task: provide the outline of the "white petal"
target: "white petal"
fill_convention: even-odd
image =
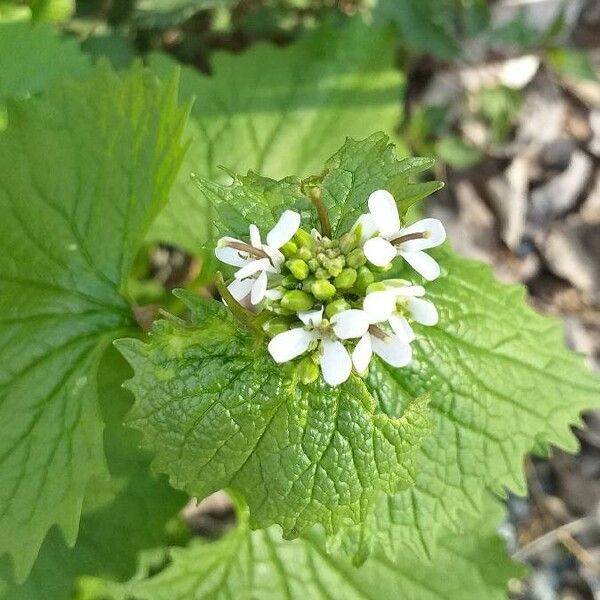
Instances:
[[[354,230],[360,226],[361,228],[361,244],[364,244],[366,240],[370,239],[377,231],[377,227],[374,219],[371,214],[362,214],[357,220],[352,230]]]
[[[286,210],[280,217],[278,221],[271,231],[267,234],[267,245],[273,248],[278,249],[291,239],[300,226],[301,218],[300,214],[294,211]]]
[[[322,353],[320,363],[324,380],[331,386],[336,386],[346,381],[350,375],[352,367],[352,362],[348,351],[340,341],[335,341],[324,339],[322,342]]]
[[[403,341],[410,344],[415,338],[414,332],[405,317],[397,314],[392,314],[389,319],[389,323],[392,329],[397,336]]]
[[[276,335],[269,343],[268,346],[268,351],[277,363],[283,363],[291,360],[306,352],[310,344],[315,338],[315,334],[302,328],[295,328]]]
[[[396,304],[396,297],[392,292],[386,290],[368,293],[363,302],[363,308],[367,316],[369,323],[377,323],[387,321],[392,313],[394,312]]]
[[[415,285],[406,285],[400,287],[390,286],[389,289],[394,291],[395,294],[399,297],[419,297],[425,295],[425,289],[423,286]]]
[[[402,251],[413,251],[422,250],[438,246],[444,242],[446,238],[446,233],[443,224],[438,219],[428,218],[416,222],[408,227],[404,228],[399,232],[398,236],[402,236],[413,233],[422,232],[427,232],[429,237],[415,240],[410,240],[401,244],[400,247]]]
[[[240,302],[250,294],[252,289],[253,283],[252,279],[239,280],[235,279],[230,285],[229,283],[228,289],[234,298],[239,302]]]
[[[408,307],[414,320],[424,325],[431,326],[436,325],[439,320],[438,310],[432,302],[419,298],[408,298]]]
[[[396,248],[391,243],[384,239],[379,237],[375,237],[366,241],[363,247],[364,254],[371,263],[377,266],[383,267],[389,264],[396,256]]]
[[[236,249],[224,246],[215,248],[215,255],[217,259],[226,264],[238,267],[242,267],[249,263],[248,255]]]
[[[387,190],[377,190],[370,195],[368,201],[369,210],[381,235],[386,236],[397,233],[400,228],[400,219],[396,203],[392,195]]]
[[[358,373],[363,374],[367,371],[372,356],[371,335],[367,333],[360,340],[356,346],[352,354],[352,361]]]
[[[375,336],[371,336],[371,340],[373,351],[385,361],[392,366],[397,367],[405,366],[410,363],[412,356],[412,350],[410,345],[395,335],[386,338],[386,340],[382,340]]]
[[[262,249],[268,256],[272,264],[270,270],[266,269],[270,272],[279,273],[281,265],[285,262],[285,258],[283,254],[278,250],[270,247],[266,245],[262,245]]]
[[[333,325],[333,329],[336,335],[339,339],[344,339],[358,338],[364,335],[367,331],[370,323],[366,312],[356,309],[349,309],[336,314],[330,319]]]
[[[250,262],[236,272],[235,277],[237,279],[244,279],[253,275],[261,271],[267,270],[271,270],[272,266],[268,258],[261,258]]]
[[[321,323],[324,309],[322,306],[320,309],[300,312],[299,311],[298,316],[303,323],[308,326],[316,327]]]
[[[320,241],[322,239],[322,235],[321,234],[317,229],[313,228],[312,230],[311,228],[311,235],[316,241]]]
[[[255,224],[251,224],[249,227],[251,245],[255,247],[260,249],[262,247],[262,243],[260,233],[258,228]]]
[[[251,294],[251,302],[254,306],[258,304],[264,299],[267,288],[267,274],[263,271],[255,281],[252,287]]]
[[[265,297],[270,300],[275,301],[281,299],[283,295],[281,291],[277,289],[270,289],[265,291]]]
[[[408,262],[411,267],[427,280],[431,281],[439,277],[441,271],[437,262],[431,257],[423,251],[409,252],[403,252],[400,253],[403,258]]]

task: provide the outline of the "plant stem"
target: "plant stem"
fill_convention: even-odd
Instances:
[[[331,226],[327,210],[321,199],[321,192],[319,187],[311,187],[308,194],[312,203],[316,208],[321,226],[321,234],[326,237],[331,238],[332,233]]]

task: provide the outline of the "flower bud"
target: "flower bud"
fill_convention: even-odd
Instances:
[[[304,261],[297,258],[286,261],[286,265],[290,271],[296,279],[301,281],[307,278],[310,272],[308,264]]]
[[[353,232],[349,232],[340,237],[339,244],[340,249],[343,254],[349,254],[352,250],[356,248],[357,242],[356,236]]]
[[[361,248],[356,248],[347,255],[346,260],[347,265],[352,268],[357,269],[362,266],[366,264],[367,260],[365,254]]]
[[[336,276],[334,281],[336,288],[341,289],[348,289],[352,287],[356,281],[357,277],[357,271],[352,268],[344,268],[340,274]]]
[[[327,304],[325,311],[325,316],[330,319],[339,312],[350,309],[351,305],[344,299],[341,298]]]
[[[320,267],[316,269],[315,274],[315,278],[318,280],[323,280],[328,279],[330,275],[326,269],[322,267]]]
[[[335,248],[330,248],[325,251],[325,254],[328,258],[332,259],[338,257],[340,254],[339,250]]]
[[[302,359],[296,368],[296,372],[301,383],[305,384],[309,384],[313,382],[318,378],[319,374],[319,367],[313,360],[310,356],[309,356]]]
[[[308,261],[313,258],[313,254],[309,248],[305,247],[300,247],[298,250],[297,254],[298,258],[299,258],[305,261]]]
[[[323,265],[324,261],[326,261],[328,258],[324,252],[319,252],[316,257],[320,265]]]
[[[328,272],[331,277],[337,277],[342,271],[345,265],[345,258],[340,256],[333,259],[329,259],[324,265]]]
[[[287,242],[280,248],[280,249],[286,258],[291,258],[297,253],[298,249],[297,245],[291,240]]]
[[[314,305],[314,298],[303,290],[293,290],[285,293],[281,300],[281,305],[283,308],[298,312],[309,310]]]
[[[315,241],[313,237],[309,233],[301,228],[297,230],[292,239],[296,243],[298,247],[302,247],[311,248],[314,246]]]
[[[333,245],[332,240],[326,237],[323,237],[321,241],[321,244],[323,248],[327,249],[332,248]]]
[[[358,292],[362,294],[366,292],[368,286],[374,282],[374,276],[368,267],[363,266],[358,269],[357,274],[357,278],[355,283],[355,287]]]
[[[263,325],[263,329],[269,336],[273,337],[290,329],[290,320],[280,316],[268,319]]]
[[[334,285],[327,280],[321,279],[314,283],[311,289],[313,296],[319,300],[325,301],[331,299],[336,293],[336,289]]]
[[[320,267],[318,260],[315,258],[311,258],[307,263],[311,271],[314,272]]]

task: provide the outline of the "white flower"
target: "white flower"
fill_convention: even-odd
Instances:
[[[400,280],[393,280],[384,284],[387,288],[368,293],[363,302],[363,309],[372,325],[380,323],[388,323],[393,333],[389,335],[379,329],[377,334],[372,333],[373,328],[360,340],[355,349],[352,356],[355,367],[359,373],[365,373],[374,352],[384,360],[393,366],[398,367],[407,365],[412,357],[412,351],[409,344],[415,339],[415,335],[407,319],[398,309],[399,300],[412,319],[424,325],[435,325],[439,319],[437,310],[434,304],[427,300],[422,299],[426,290],[421,286],[409,285]]]
[[[300,225],[301,218],[299,214],[293,211],[286,210],[273,228],[267,235],[266,244],[263,244],[257,225],[251,224],[249,229],[250,235],[250,245],[236,238],[224,237],[219,240],[215,253],[218,259],[227,264],[240,268],[235,274],[235,279],[227,288],[238,302],[247,305],[249,299],[251,305],[257,305],[266,297],[274,300],[279,299],[280,295],[276,290],[268,290],[268,274],[278,274],[285,259],[279,249],[294,236]]]
[[[277,335],[269,342],[268,349],[274,360],[278,363],[283,363],[291,360],[307,352],[314,343],[320,341],[320,365],[324,380],[331,386],[336,386],[347,380],[351,373],[352,363],[349,353],[341,341],[346,339],[359,338],[365,334],[369,326],[368,318],[362,310],[351,309],[338,313],[331,318],[330,327],[323,320],[323,308],[317,310],[298,313],[298,316],[305,326],[292,329]]]
[[[410,264],[413,269],[429,281],[438,277],[440,273],[440,268],[436,261],[423,251],[439,245],[445,241],[446,235],[443,225],[438,219],[425,218],[407,227],[402,228],[396,203],[392,195],[387,190],[377,190],[370,195],[368,201],[369,213],[361,216],[354,227],[362,226],[361,238],[364,245],[363,250],[368,260],[376,266],[384,267],[390,263],[396,256],[400,256]],[[371,237],[377,233],[377,237]]]

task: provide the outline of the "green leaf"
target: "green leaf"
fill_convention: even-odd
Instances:
[[[547,51],[546,58],[551,66],[558,74],[572,77],[577,79],[595,81],[599,81],[598,75],[588,55],[583,51],[560,48],[554,48]]]
[[[151,230],[152,239],[168,240],[194,252],[205,243],[205,215],[199,202],[199,196],[189,177],[191,171],[208,180],[226,183],[231,180],[218,166],[225,165],[229,171],[243,173],[250,169],[277,180],[292,173],[303,177],[319,172],[324,162],[349,136],[361,138],[381,129],[392,132],[400,121],[404,78],[394,67],[394,43],[388,33],[368,27],[357,18],[338,31],[324,26],[296,43],[283,48],[258,43],[242,55],[216,53],[211,77],[204,76],[195,69],[183,68],[181,90],[184,98],[196,98],[187,132],[193,140],[168,205]],[[175,63],[163,55],[153,55],[150,60],[152,68],[161,76],[169,76]]]
[[[362,521],[377,490],[392,492],[412,484],[411,456],[429,430],[426,403],[422,398],[407,403],[403,414],[391,419],[380,412],[361,379],[353,377],[344,385],[332,388],[320,381],[304,386],[298,382],[292,365],[277,366],[267,353],[263,342],[238,329],[225,305],[179,293],[191,310],[192,324],[159,320],[146,344],[136,340],[120,340],[117,346],[134,368],[135,376],[125,385],[135,393],[136,402],[128,418],[129,424],[143,433],[145,446],[155,454],[154,468],[169,475],[172,486],[201,498],[225,486],[238,490],[248,502],[252,527],[264,527],[279,523],[287,537],[293,537],[314,523],[321,523],[329,533],[336,531],[343,523]]]
[[[165,87],[139,68],[122,78],[105,66],[99,66],[84,84],[62,79],[40,98],[9,103],[9,127],[0,137],[0,235],[4,250],[0,255],[1,318],[0,344],[11,351],[4,354],[0,371],[0,553],[12,553],[17,580],[25,577],[50,526],[58,523],[69,545],[75,541],[83,496],[90,477],[105,470],[102,443],[102,423],[97,404],[96,371],[105,348],[116,335],[132,325],[131,312],[121,293],[139,242],[145,234],[151,219],[164,203],[182,156],[180,138],[186,114],[176,106],[176,81]]]
[[[522,575],[522,568],[508,558],[502,541],[493,530],[500,513],[497,506],[491,505],[485,522],[468,528],[461,537],[445,535],[431,564],[421,561],[413,554],[406,554],[394,563],[381,554],[374,556],[359,570],[343,558],[329,556],[323,549],[322,540],[315,534],[289,542],[282,539],[276,528],[251,532],[244,521],[219,541],[210,543],[199,540],[184,549],[171,549],[171,563],[162,572],[122,585],[108,585],[105,598],[143,600],[186,600],[191,597],[212,600],[234,598],[241,600],[303,600],[308,598],[312,600],[395,600],[399,598],[424,600],[504,600],[509,579]]]
[[[419,394],[430,393],[436,424],[434,432],[425,440],[416,460],[416,487],[390,498],[381,498],[376,513],[379,543],[393,556],[407,552],[406,546],[433,555],[438,529],[449,526],[463,527],[464,512],[479,513],[486,487],[503,494],[506,487],[525,495],[526,487],[522,471],[522,457],[536,445],[547,447],[552,444],[570,451],[576,451],[577,443],[568,426],[580,424],[579,412],[600,405],[600,379],[585,368],[582,359],[564,347],[562,327],[558,321],[539,315],[526,305],[524,289],[520,286],[508,286],[495,281],[489,267],[442,250],[436,255],[446,274],[427,286],[428,297],[435,303],[440,313],[440,323],[435,327],[421,328],[414,343],[414,360],[410,368],[395,370],[379,364],[371,372],[368,386],[388,415],[401,414],[404,404]]]
[[[375,12],[375,20],[393,22],[397,27],[407,48],[411,51],[430,54],[440,59],[447,60],[458,57],[460,53],[460,46],[451,26],[455,10],[453,3],[437,0],[420,0],[416,2],[412,0],[379,0]]]
[[[8,600],[72,600],[77,578],[86,575],[110,577],[115,580],[127,580],[135,573],[138,552],[175,541],[165,533],[166,527],[186,501],[186,496],[170,488],[165,478],[155,478],[149,474],[149,457],[138,450],[139,436],[122,425],[123,416],[131,406],[132,396],[121,387],[124,380],[131,376],[131,371],[126,361],[112,348],[103,358],[99,368],[98,381],[98,393],[106,427],[104,433],[108,464],[113,479],[89,489],[77,542],[74,548],[69,549],[59,532],[54,527],[45,540],[31,574],[23,585],[15,585],[8,574],[4,574],[4,589],[0,581],[0,598]],[[116,496],[103,502],[104,496],[115,487],[117,491]]]
[[[435,149],[436,153],[442,161],[455,168],[460,169],[467,169],[473,166],[482,160],[483,156],[481,152],[476,148],[468,144],[460,137],[456,135],[450,135],[436,140]]]
[[[0,23],[0,103],[10,97],[20,97],[39,92],[46,88],[49,82],[61,76],[79,77],[89,73],[89,62],[79,50],[76,41],[60,37],[51,25],[19,22]]]
[[[29,0],[29,4],[31,8],[33,21],[57,22],[62,22],[67,20],[71,17],[75,10],[75,0]]]
[[[321,185],[321,198],[329,213],[333,232],[338,235],[345,233],[352,227],[360,215],[366,212],[368,196],[377,189],[387,189],[394,195],[403,216],[411,205],[429,195],[443,186],[440,182],[429,182],[422,184],[414,184],[411,180],[418,174],[432,167],[434,160],[427,158],[415,158],[397,159],[394,145],[390,143],[388,136],[382,133],[377,133],[364,140],[359,141],[348,139],[342,148],[326,163]]]
[[[163,30],[177,25],[188,19],[200,10],[218,7],[227,7],[236,4],[239,0],[137,0],[136,5],[135,19],[140,28]]]

